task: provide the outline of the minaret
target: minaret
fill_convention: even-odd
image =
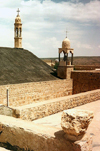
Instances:
[[[19,11],[19,7],[17,11],[18,13],[15,19],[14,28],[14,47],[17,48],[22,48],[22,26],[21,19],[19,15],[20,9]]]

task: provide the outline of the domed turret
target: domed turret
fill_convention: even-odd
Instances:
[[[19,15],[17,15],[17,17],[15,19],[15,23],[21,23],[21,19]]]
[[[70,40],[66,37],[62,42],[62,48],[70,48]]]
[[[70,47],[70,40],[66,37],[62,42],[62,48],[59,48],[59,64],[57,70],[57,76],[63,79],[70,79],[71,77],[71,73],[73,70],[73,50],[75,49],[71,48]],[[62,57],[64,58],[60,57],[60,54],[63,52],[64,57]],[[71,53],[71,55],[69,59],[68,54]]]

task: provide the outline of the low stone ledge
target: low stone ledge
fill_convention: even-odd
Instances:
[[[36,119],[42,118],[46,116],[54,114],[60,112],[64,110],[70,109],[74,107],[75,107],[88,103],[99,100],[100,98],[100,89],[96,90],[95,90],[82,93],[73,95],[71,96],[62,97],[55,99],[50,100],[37,103],[35,103],[19,107],[13,108],[14,112],[14,116],[17,117],[18,117],[24,120],[28,120],[32,121]]]
[[[0,115],[0,142],[3,144],[7,144],[11,145],[11,146],[19,149],[19,151],[23,150],[24,151],[28,151],[26,150],[33,151],[71,151],[91,151],[91,144],[92,142],[90,137],[84,139],[84,141],[79,142],[79,141],[74,143],[66,140],[64,137],[64,133],[60,128],[48,127],[50,126],[45,126],[38,124],[33,124],[33,123],[28,121],[24,121],[20,119],[17,119],[15,118],[2,115]]]

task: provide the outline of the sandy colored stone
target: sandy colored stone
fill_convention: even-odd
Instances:
[[[66,133],[65,138],[69,140],[76,141],[82,139],[82,138],[86,132],[87,129],[90,123],[93,118],[93,112],[84,110],[68,109],[70,110],[67,110],[63,111],[61,119],[61,126],[65,133]]]
[[[66,37],[62,42],[62,48],[70,48],[70,40]]]
[[[20,13],[19,8],[17,12],[18,12],[18,13],[15,19],[14,30],[15,35],[14,38],[14,47],[17,48],[22,48],[22,26],[21,19],[19,15],[19,11]]]
[[[0,151],[11,151],[5,148],[1,147],[0,147]]]
[[[17,149],[20,151],[24,150],[27,151],[27,150],[34,151],[32,150],[37,151],[90,151],[90,148],[91,138],[89,137],[85,139],[84,143],[80,142],[76,142],[74,143],[70,141],[67,141],[64,137],[64,133],[61,128],[56,128],[51,126],[46,126],[39,124],[34,124],[31,122],[25,121],[11,117],[2,115],[0,115],[0,141],[3,145],[4,142],[5,144],[8,143],[13,147],[19,148]],[[85,150],[81,150],[82,145],[83,146],[87,149]],[[12,149],[10,150],[14,150],[16,149]]]
[[[2,105],[0,105],[0,114],[3,115],[12,116],[13,114],[13,110],[9,107]]]
[[[26,105],[33,103],[42,101],[47,100],[58,98],[62,96],[67,96],[70,94],[68,93],[69,91],[71,95],[72,93],[72,81],[71,79],[67,80],[62,80],[63,79],[59,80],[53,80],[49,81],[35,82],[26,83],[16,84],[4,85],[0,85],[0,104],[7,105],[7,99],[6,92],[8,87],[9,89],[9,106],[16,107]]]
[[[74,107],[79,106],[84,104],[89,103],[93,101],[98,100],[100,99],[100,90],[93,90],[95,91],[85,92],[80,94],[67,96],[63,97],[58,97],[60,98],[53,99],[46,101],[46,100],[44,101],[32,103],[30,104],[12,108],[14,111],[13,117],[14,115],[14,117],[18,117],[24,120],[28,120],[32,121],[38,119],[54,114],[60,112],[64,110],[70,109]]]
[[[77,67],[76,70],[72,71],[71,76],[71,77],[73,80],[73,94],[76,94],[89,91],[93,90],[100,89],[100,71],[92,70],[89,69],[85,67],[83,68],[84,67],[79,67],[83,69],[81,70],[77,70]]]

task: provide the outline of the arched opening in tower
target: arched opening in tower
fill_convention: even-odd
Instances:
[[[16,37],[18,37],[18,28],[16,28]]]

